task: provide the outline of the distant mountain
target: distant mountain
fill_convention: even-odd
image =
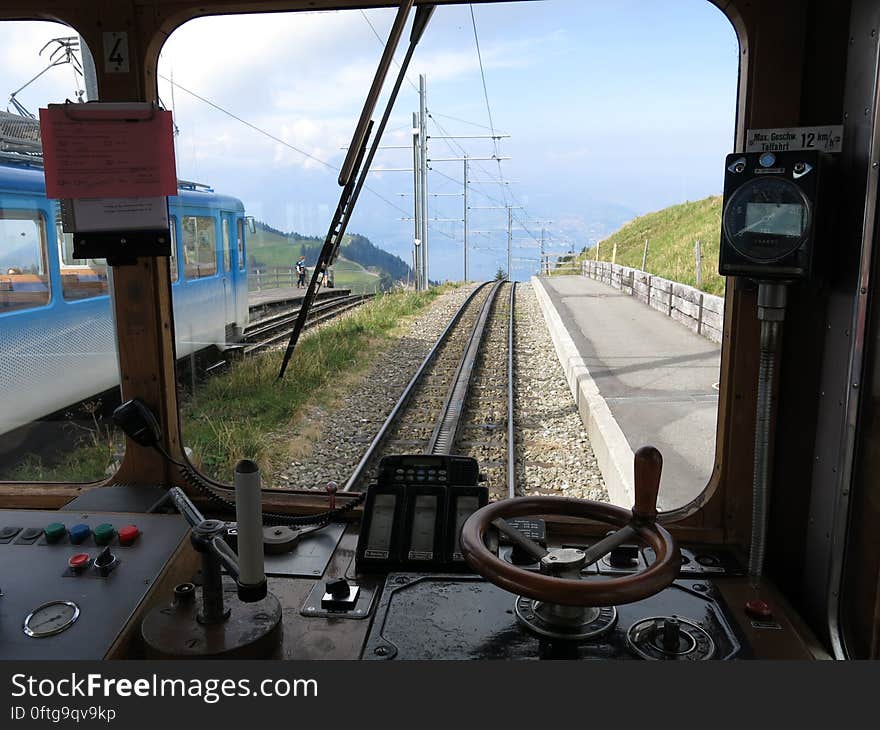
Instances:
[[[0,255],[0,273],[6,273],[9,269],[14,268],[21,270],[24,273],[37,273],[38,269],[35,261],[38,249],[35,244],[29,243],[13,248],[9,247],[9,243],[1,247],[3,249]]]
[[[400,258],[376,246],[365,236],[355,234],[344,236],[339,257],[333,266],[337,288],[351,288],[355,291],[391,288],[395,282],[406,281],[412,277],[411,268]],[[323,243],[323,238],[304,236],[295,232],[284,232],[258,220],[255,233],[248,236],[248,261],[250,268],[292,267],[301,254],[305,256],[307,267],[314,268]]]

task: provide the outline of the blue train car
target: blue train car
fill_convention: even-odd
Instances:
[[[58,202],[45,197],[43,169],[25,164],[0,164],[0,350],[6,355],[0,368],[0,390],[4,401],[0,413],[0,433],[4,433],[120,383],[112,311],[112,271],[103,260],[79,260],[72,257],[72,236],[61,231]],[[177,358],[214,345],[221,349],[238,339],[248,321],[245,210],[240,200],[217,194],[206,186],[181,181],[177,196],[169,198],[173,249],[170,262],[176,338]]]

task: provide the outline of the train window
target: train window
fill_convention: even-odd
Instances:
[[[176,228],[177,224],[175,216],[171,216],[169,220],[169,228],[171,236],[171,253],[169,261],[170,275],[171,282],[175,282],[179,279],[177,252],[177,233]]]
[[[224,263],[224,270],[227,272],[231,271],[231,266],[230,233],[228,220],[224,217],[222,220],[222,239]]]
[[[216,223],[214,218],[205,216],[183,216],[181,222],[183,241],[185,279],[190,280],[212,276],[217,274]]]
[[[237,224],[237,246],[238,266],[240,271],[244,271],[246,267],[245,257],[244,256],[244,223],[242,219],[238,217]]]
[[[105,479],[116,470],[124,455],[124,439],[111,424],[110,414],[119,401],[119,371],[106,261],[73,257],[72,236],[60,230],[58,201],[46,199],[37,110],[69,98],[74,103],[97,99],[91,56],[74,30],[54,22],[0,22],[0,88],[9,98],[7,111],[0,113],[0,134],[4,138],[0,163],[0,243],[0,392],[4,393],[0,414],[0,480],[86,483]]]
[[[73,254],[73,235],[69,233],[64,233],[60,220],[56,220],[56,235],[58,242],[62,291],[63,298],[70,301],[109,294],[109,286],[106,259],[74,259]]]
[[[28,211],[1,210],[0,215],[0,315],[13,311],[44,306],[50,302],[50,285],[47,268],[46,225],[42,215]]]
[[[531,457],[522,461],[521,480],[529,490],[627,502],[633,451],[652,442],[664,453],[663,509],[682,508],[701,493],[715,472],[724,282],[714,269],[720,237],[721,165],[734,140],[739,51],[737,36],[724,14],[709,0],[612,3],[548,0],[478,5],[440,4],[416,50],[333,268],[335,289],[361,293],[412,285],[414,252],[428,250],[430,280],[515,278],[523,321],[534,323],[534,347],[523,347],[522,370],[532,367],[529,408],[523,438]],[[192,19],[172,32],[161,50],[157,72],[158,95],[175,108],[179,176],[211,185],[221,211],[230,197],[242,201],[236,217],[254,216],[255,229],[236,223],[238,267],[245,266],[250,286],[216,288],[216,319],[191,338],[221,348],[256,301],[299,296],[295,264],[302,254],[310,278],[339,199],[339,172],[396,11],[390,8],[309,13],[240,14]],[[260,391],[246,371],[247,358],[228,381],[207,379],[182,409],[183,437],[197,464],[216,478],[229,479],[235,457],[264,455],[267,483],[297,485],[323,478],[348,479],[338,452],[355,459],[356,445],[372,426],[323,432],[339,452],[290,419],[290,409],[279,409],[261,432],[254,423],[273,409],[276,390]],[[591,331],[571,331],[572,341],[591,343],[582,352],[616,426],[592,445],[577,410],[544,323],[551,301],[563,322],[594,323]],[[373,117],[378,122],[398,70],[392,67]],[[564,386],[554,391],[541,380],[555,366]],[[195,255],[194,232],[187,230],[187,268]],[[204,48],[224,47],[206,70]],[[217,213],[216,224],[227,261],[226,229]],[[320,386],[302,397],[321,409]],[[413,174],[414,146],[428,168]],[[329,58],[319,50],[330,42],[343,50]],[[426,230],[415,233],[412,218],[421,213]],[[640,62],[642,48],[650,48],[650,69]],[[494,480],[506,469],[486,466]],[[293,419],[312,411],[298,405]],[[329,422],[345,420],[324,410]]]

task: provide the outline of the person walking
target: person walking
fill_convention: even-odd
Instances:
[[[305,288],[305,276],[306,272],[305,261],[305,256],[303,255],[299,257],[299,258],[296,264],[297,282],[297,288]]]

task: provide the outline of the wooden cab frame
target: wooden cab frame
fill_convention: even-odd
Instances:
[[[880,655],[880,538],[875,526],[880,519],[880,422],[875,415],[880,383],[873,373],[879,324],[871,301],[876,298],[874,250],[880,153],[878,87],[880,3],[867,0],[711,0],[733,25],[740,45],[736,130],[730,151],[742,150],[747,129],[843,123],[845,148],[839,159],[841,198],[832,240],[822,243],[834,252],[815,283],[793,290],[785,327],[782,377],[779,383],[767,574],[831,650],[840,656],[873,657]],[[395,4],[378,0],[119,0],[109,3],[83,3],[79,0],[0,0],[0,19],[49,19],[66,23],[82,35],[97,58],[98,96],[104,101],[155,101],[157,62],[161,46],[176,27],[197,16],[237,13],[383,7]],[[715,464],[709,486],[692,504],[664,516],[665,523],[682,539],[747,546],[751,527],[751,486],[758,343],[755,289],[746,281],[728,281]],[[123,398],[139,398],[149,404],[161,421],[167,451],[183,460],[177,399],[171,292],[167,259],[143,259],[114,271],[114,297]],[[121,469],[103,484],[0,484],[0,507],[57,508],[85,489],[118,484],[184,484],[178,470],[155,451],[128,441]],[[107,73],[101,60],[104,32],[127,32],[130,61],[128,73]],[[324,499],[311,494],[275,489],[264,500],[272,511],[308,511],[323,508]]]

